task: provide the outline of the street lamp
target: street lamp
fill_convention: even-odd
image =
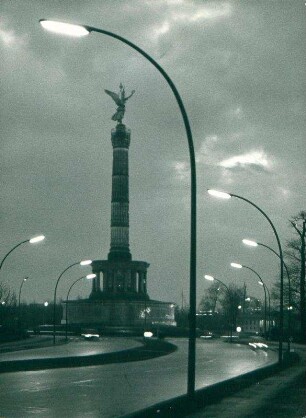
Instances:
[[[86,266],[87,265],[91,265],[92,261],[93,260],[82,260],[84,261],[76,262],[70,265],[65,269],[63,271],[58,278],[56,284],[54,292],[54,297],[53,316],[53,343],[55,346],[55,339],[56,317],[56,297],[57,287],[60,280],[63,275],[67,270],[76,265]]]
[[[191,206],[190,227],[190,275],[189,294],[190,298],[189,319],[189,336],[187,394],[191,402],[195,394],[195,363],[196,341],[196,168],[194,147],[191,128],[187,114],[183,102],[175,85],[163,68],[149,55],[144,51],[133,43],[126,39],[114,33],[101,29],[85,25],[75,25],[43,19],[39,23],[46,29],[58,33],[78,37],[87,35],[92,32],[100,33],[116,39],[126,44],[138,52],[152,64],[160,73],[164,78],[173,92],[182,116],[185,128],[188,143],[190,163],[191,187],[191,198],[190,202]]]
[[[280,327],[279,336],[278,362],[281,367],[283,359],[282,347],[283,343],[283,253],[279,237],[274,225],[271,220],[265,212],[253,202],[241,196],[235,194],[216,191],[209,188],[208,193],[213,196],[226,199],[230,199],[231,197],[235,197],[248,203],[254,207],[266,218],[270,225],[274,233],[278,246],[279,250],[280,264],[280,302],[279,325],[279,329]]]
[[[22,288],[24,284],[29,278],[30,277],[24,277],[26,278],[22,279],[19,290],[19,294],[18,303],[19,310],[20,310],[21,298],[21,294]]]
[[[43,325],[45,325],[45,309],[43,309]],[[46,300],[43,304],[45,308],[47,308],[49,304],[48,300],[47,302]]]
[[[264,308],[264,334],[266,338],[266,324],[267,310],[267,306],[266,287],[262,279],[258,273],[253,269],[247,266],[239,264],[240,263],[231,263],[231,265],[232,267],[240,269],[241,268],[245,268],[253,272],[259,279],[259,283],[263,285],[265,301]],[[269,312],[269,324],[270,322],[270,310]],[[270,308],[270,301],[269,303],[269,310]]]
[[[27,281],[28,277],[24,277],[26,278],[22,279],[19,290],[18,305],[18,323],[20,329],[21,327],[21,294],[22,288],[25,282]]]
[[[80,37],[88,35],[91,32],[84,26],[72,24],[56,21],[41,19],[40,24],[46,29],[53,32],[60,34],[62,34],[74,37]]]
[[[290,348],[291,330],[291,308],[290,310],[291,304],[291,295],[292,297],[291,288],[291,281],[289,273],[288,268],[284,260],[283,261],[282,259],[284,268],[285,268],[288,281],[288,312],[289,310],[288,317],[288,346],[288,352],[290,352]],[[247,239],[243,239],[242,241],[245,245],[254,247],[261,246],[266,248],[273,253],[280,259],[280,255],[273,249],[269,246],[265,244],[251,240]]]
[[[0,307],[1,319],[1,323],[3,323],[5,316],[5,309],[6,301],[2,300],[1,302],[0,300]]]
[[[204,278],[209,281],[216,281],[218,282],[226,288],[226,290],[228,293],[230,301],[231,310],[231,314],[230,333],[230,342],[232,342],[232,329],[234,320],[233,303],[232,296],[228,286],[222,281],[221,280],[214,277],[215,276],[208,275],[204,275]]]
[[[18,247],[22,245],[23,244],[28,242],[32,244],[37,243],[45,239],[45,236],[43,235],[39,235],[26,240],[22,241],[13,247],[5,256],[2,260],[0,266],[0,271],[5,260],[8,256],[11,253]]]
[[[96,276],[97,275],[92,273],[85,276],[83,276],[75,280],[71,285],[68,291],[66,299],[66,320],[65,332],[66,342],[68,338],[68,301],[70,292],[72,288],[76,283],[85,278],[89,280],[95,278]]]

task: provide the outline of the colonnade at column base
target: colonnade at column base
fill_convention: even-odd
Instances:
[[[135,261],[120,258],[113,260],[94,260],[92,263],[92,271],[96,276],[92,283],[92,291],[90,297],[92,299],[130,299],[141,300],[149,299],[147,292],[147,270],[149,266],[149,263],[142,261]]]
[[[97,301],[87,299],[83,300],[78,300],[63,302],[64,312],[63,319],[66,315],[65,311],[68,305],[68,324],[87,324],[98,324],[104,326],[140,327],[149,327],[153,325],[167,325],[176,326],[174,313],[175,305],[169,302],[164,302],[153,300],[144,301],[136,300],[118,300],[114,301],[108,300],[101,300]]]

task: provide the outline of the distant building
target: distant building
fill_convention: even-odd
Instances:
[[[239,314],[236,319],[235,323],[232,327],[232,331],[235,332],[237,327],[241,328],[241,333],[250,333],[259,334],[263,335],[265,330],[264,313],[260,310],[256,311],[252,311]],[[200,329],[204,329],[213,331],[218,332],[222,332],[229,329],[229,318],[225,315],[216,311],[208,310],[206,311],[200,311],[196,314],[197,318],[197,325]],[[266,328],[267,332],[271,331],[275,328],[276,324],[275,318],[271,314],[270,323],[269,325],[269,318],[267,318],[266,323]]]
[[[246,313],[240,316],[237,322],[241,328],[242,333],[243,332],[249,332],[261,334],[263,335],[264,334],[265,326],[263,314],[262,312],[257,312],[259,313]],[[267,318],[266,323],[266,330],[268,334],[270,328],[270,332],[275,326],[275,321],[271,316],[270,323],[269,322],[269,318]]]
[[[264,324],[263,315],[262,313],[258,313],[256,314],[245,314],[240,317],[237,321],[238,322],[242,332],[247,332],[247,333],[251,332],[255,334],[260,334],[264,332]]]

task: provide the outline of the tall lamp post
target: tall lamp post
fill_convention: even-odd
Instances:
[[[292,297],[291,290],[291,281],[287,265],[286,264],[283,259],[283,265],[286,271],[286,273],[288,281],[288,332],[288,342],[287,340],[288,346],[288,352],[290,352],[291,328],[291,312],[292,308],[291,304],[292,300],[291,295]],[[253,247],[261,246],[265,248],[266,248],[273,253],[280,259],[280,255],[273,249],[269,246],[265,244],[251,240],[247,239],[243,239],[242,241],[245,245]]]
[[[187,394],[191,402],[193,400],[195,392],[195,367],[196,335],[196,168],[194,147],[191,128],[185,107],[174,83],[162,67],[148,54],[136,45],[128,40],[114,33],[101,29],[85,25],[76,25],[42,19],[39,21],[45,29],[62,34],[79,37],[85,36],[92,32],[100,33],[116,39],[126,44],[139,53],[151,63],[160,73],[164,78],[173,92],[182,116],[188,141],[190,163],[191,183],[191,206],[190,229],[190,283],[189,287],[190,291],[189,326],[188,372]]]
[[[264,334],[266,338],[266,331],[267,313],[267,300],[266,291],[266,287],[263,282],[261,276],[253,269],[247,266],[239,264],[240,263],[231,263],[231,266],[238,269],[245,268],[251,271],[258,277],[259,281],[263,285],[265,302],[264,305]]]
[[[72,283],[67,293],[66,302],[66,315],[65,328],[65,334],[66,342],[68,339],[68,301],[70,293],[71,290],[74,285],[81,280],[86,278],[87,279],[89,280],[95,278],[96,276],[96,274],[88,274],[88,275],[80,277]]]
[[[0,271],[2,267],[5,260],[9,255],[11,253],[17,248],[23,244],[28,242],[32,244],[37,243],[45,239],[45,236],[43,235],[39,235],[41,236],[36,236],[32,238],[22,241],[16,245],[5,255],[0,264]]]
[[[231,293],[228,286],[222,281],[218,279],[213,276],[209,275],[204,275],[204,278],[209,281],[216,281],[218,282],[225,287],[227,292],[229,296],[231,309],[231,313],[230,332],[230,342],[232,342],[232,331],[234,319],[234,314],[233,309],[234,309],[232,297]]]
[[[265,290],[268,294],[268,319],[269,323],[268,330],[268,336],[270,339],[271,329],[271,300],[269,288],[266,285],[261,279],[259,282],[258,280],[258,284],[264,287]],[[266,297],[266,292],[265,295]]]
[[[43,309],[43,325],[45,325],[45,309]],[[49,304],[48,301],[45,301],[43,305],[44,305],[45,308],[47,308]]]
[[[24,277],[26,278],[22,279],[19,290],[18,305],[18,325],[20,329],[21,327],[21,296],[22,288],[24,284],[28,279],[28,277]]]
[[[76,265],[86,266],[87,265],[91,265],[92,261],[93,260],[82,260],[84,261],[76,262],[70,265],[65,269],[63,271],[58,278],[56,284],[54,292],[54,297],[53,316],[53,343],[55,346],[56,324],[56,298],[57,288],[60,280],[63,275],[67,270]]]
[[[283,360],[283,352],[282,354],[283,346],[283,287],[283,253],[279,237],[274,225],[271,220],[265,212],[253,202],[241,196],[235,194],[222,192],[220,191],[209,189],[208,192],[212,196],[225,199],[229,199],[233,197],[240,199],[246,202],[256,208],[266,219],[269,223],[274,233],[278,246],[279,250],[280,262],[280,302],[279,325],[279,341],[278,358],[278,362],[281,367]]]

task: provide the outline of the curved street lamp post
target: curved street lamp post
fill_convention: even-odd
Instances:
[[[69,295],[72,288],[76,283],[85,278],[89,280],[95,278],[96,276],[96,274],[89,274],[85,276],[83,276],[75,280],[71,285],[67,293],[66,301],[65,320],[65,334],[66,342],[68,339],[68,305]]]
[[[18,327],[21,328],[21,296],[22,288],[24,284],[29,278],[30,277],[24,277],[26,278],[22,279],[19,290],[18,305]]]
[[[116,39],[126,44],[139,53],[145,58],[157,69],[167,82],[174,95],[180,110],[184,124],[188,142],[190,163],[191,183],[191,207],[190,230],[190,283],[189,287],[190,293],[189,328],[188,370],[187,389],[187,394],[190,400],[193,400],[195,392],[195,370],[196,326],[196,172],[195,155],[191,129],[188,117],[182,100],[174,83],[162,67],[148,54],[136,45],[128,40],[114,33],[101,29],[85,25],[76,25],[42,19],[39,21],[45,29],[58,33],[76,37],[85,36],[92,32],[103,34]]]
[[[53,316],[53,344],[55,345],[56,325],[56,298],[57,288],[60,280],[63,275],[67,270],[76,265],[87,266],[85,265],[90,265],[92,262],[92,260],[83,260],[85,261],[77,262],[76,262],[70,265],[65,269],[63,271],[58,278],[56,284],[54,292],[54,297]]]
[[[45,325],[45,309],[43,309],[43,325]],[[48,301],[45,301],[43,304],[45,308],[47,308],[49,304]]]
[[[231,311],[230,320],[230,342],[232,342],[232,333],[234,322],[234,305],[232,295],[229,288],[224,282],[219,279],[215,278],[214,276],[208,275],[204,275],[204,278],[209,281],[216,281],[220,283],[220,284],[224,286],[229,296],[230,302]]]
[[[280,301],[279,324],[279,339],[278,358],[278,362],[281,367],[283,360],[283,299],[283,253],[279,237],[274,225],[271,220],[265,212],[253,202],[241,196],[235,194],[222,192],[220,191],[209,189],[208,192],[212,196],[225,199],[230,199],[231,197],[235,197],[248,203],[257,209],[266,219],[269,223],[273,231],[278,245],[280,261]]]
[[[288,281],[288,342],[287,340],[288,346],[288,352],[290,352],[291,334],[291,312],[292,308],[291,304],[292,302],[291,283],[291,279],[289,273],[288,268],[286,264],[283,259],[283,265],[285,269]],[[280,255],[273,249],[269,246],[265,244],[255,241],[247,239],[243,239],[242,241],[245,245],[253,247],[261,246],[265,248],[266,248],[273,253],[280,259]]]
[[[270,338],[271,334],[271,298],[269,289],[266,285],[262,280],[258,281],[258,284],[264,287],[265,293],[265,299],[266,297],[266,291],[268,294],[268,329],[268,338]]]
[[[257,276],[259,280],[258,283],[262,285],[264,290],[264,332],[265,338],[267,335],[267,329],[266,325],[267,319],[267,293],[266,295],[267,288],[263,281],[262,280],[261,276],[253,269],[247,266],[239,264],[240,263],[231,263],[231,266],[235,268],[245,268],[251,271]],[[269,325],[270,323],[270,298],[269,300]],[[269,336],[270,334],[270,324],[269,326]]]
[[[9,255],[11,253],[17,248],[23,244],[28,242],[32,244],[37,243],[45,239],[45,236],[41,235],[40,236],[36,236],[32,238],[22,241],[16,245],[5,255],[0,264],[0,271],[2,267],[5,260]]]

